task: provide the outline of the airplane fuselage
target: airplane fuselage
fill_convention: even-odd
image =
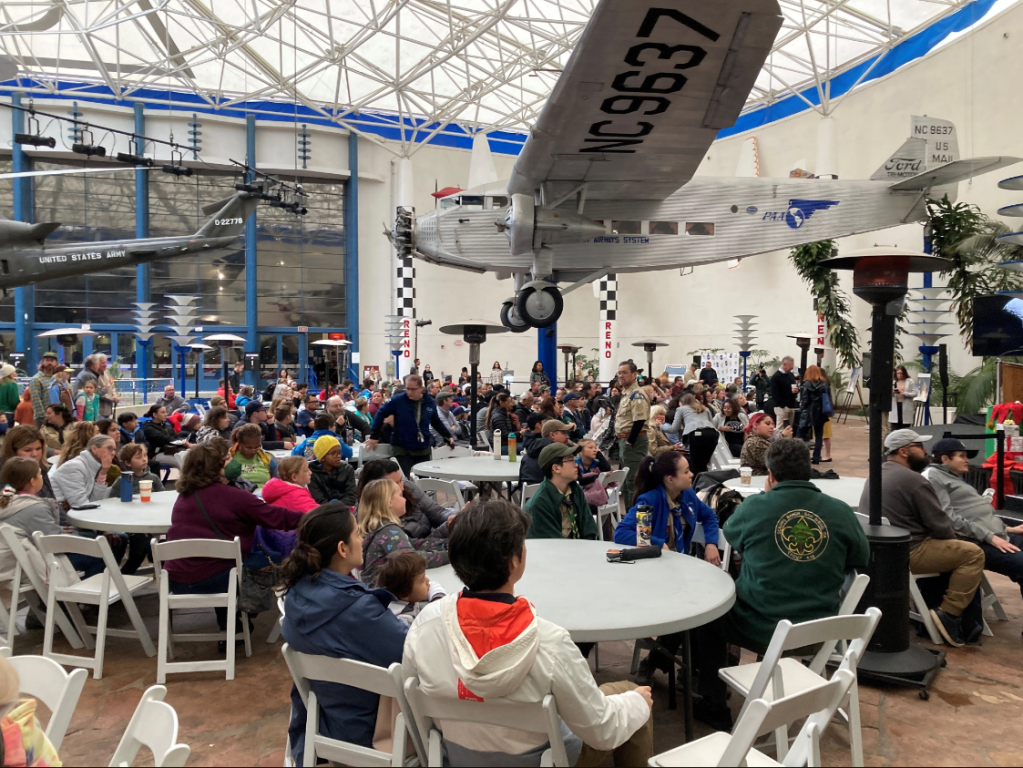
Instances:
[[[586,200],[582,215],[603,227],[603,234],[581,231],[577,242],[563,242],[572,237],[570,228],[555,242],[538,229],[533,246],[551,248],[555,276],[562,280],[577,279],[605,267],[618,272],[656,270],[711,263],[891,227],[925,218],[925,198],[956,195],[956,185],[936,188],[926,196],[918,192],[891,192],[891,182],[860,180],[739,178],[697,177],[665,200]],[[533,253],[512,254],[502,225],[508,208],[495,205],[486,210],[467,210],[463,205],[417,217],[414,249],[421,258],[452,266],[490,271],[520,273],[529,272],[533,265]],[[575,198],[555,209],[575,213]]]
[[[135,239],[34,247],[18,246],[0,247],[0,289],[8,289],[32,284],[51,279],[90,273],[123,266],[130,266],[187,254],[224,247],[232,243],[237,236],[209,238],[190,235],[139,240]]]

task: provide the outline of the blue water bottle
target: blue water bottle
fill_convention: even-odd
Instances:
[[[130,477],[126,475],[122,475],[120,479],[120,500],[123,502],[131,502],[133,497],[133,485]]]

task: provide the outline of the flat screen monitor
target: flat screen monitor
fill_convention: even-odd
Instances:
[[[1023,299],[1010,296],[997,295],[977,297],[974,301],[973,347],[974,356],[1003,356],[1023,350]]]

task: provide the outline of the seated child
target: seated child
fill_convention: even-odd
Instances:
[[[123,473],[111,484],[111,498],[119,498],[121,485],[127,476],[132,484],[134,494],[139,494],[139,482],[143,480],[152,481],[152,492],[163,492],[165,489],[158,475],[149,470],[148,450],[146,445],[142,443],[129,443],[121,448],[116,457]]]
[[[248,423],[235,429],[232,435],[235,444],[229,449],[232,457],[225,469],[225,476],[229,482],[244,480],[252,483],[257,489],[261,489],[271,478],[277,476],[278,470],[276,458],[262,449],[262,432],[258,424]]]
[[[446,591],[439,583],[431,582],[426,573],[426,558],[412,550],[400,550],[388,555],[379,571],[376,582],[376,587],[385,589],[398,598],[390,603],[389,609],[401,621],[410,626],[423,607],[428,603],[446,596]]]
[[[281,460],[277,466],[278,477],[272,478],[262,488],[262,499],[267,503],[301,512],[310,512],[319,506],[309,491],[308,487],[312,476],[308,462],[300,456],[290,456]],[[297,544],[297,531],[284,531],[268,529],[259,526],[256,530],[256,541],[272,552],[277,552],[283,557],[288,556]]]

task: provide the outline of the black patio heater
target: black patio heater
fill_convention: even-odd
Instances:
[[[882,610],[882,618],[858,670],[867,677],[920,687],[920,698],[929,699],[927,687],[944,661],[944,652],[934,652],[909,642],[909,572],[910,536],[906,530],[882,523],[882,493],[881,470],[883,461],[882,414],[890,411],[892,394],[891,373],[893,369],[896,325],[908,288],[909,272],[939,272],[951,265],[947,260],[921,253],[885,246],[876,246],[822,261],[821,265],[836,269],[853,271],[854,294],[872,305],[871,345],[873,373],[869,396],[869,522],[863,525],[872,549],[868,571],[871,580],[860,607],[876,606]]]
[[[658,347],[668,346],[667,342],[648,339],[632,343],[632,346],[638,347],[642,347],[646,353],[647,361],[647,368],[646,373],[650,380],[653,381],[653,355]]]
[[[505,326],[484,321],[471,320],[441,327],[440,332],[449,335],[461,336],[464,342],[469,344],[469,360],[471,368],[470,381],[470,445],[475,449],[477,432],[476,427],[477,397],[477,373],[480,360],[480,345],[486,341],[488,333],[503,333],[509,330]]]
[[[570,345],[562,345],[557,348],[563,352],[565,364],[565,377],[566,387],[569,381],[574,381],[575,375],[575,359],[577,352],[581,350],[581,347]],[[571,376],[570,373],[570,365],[571,367]]]

